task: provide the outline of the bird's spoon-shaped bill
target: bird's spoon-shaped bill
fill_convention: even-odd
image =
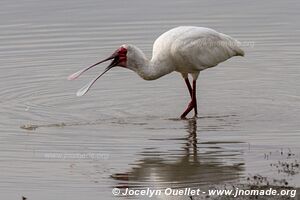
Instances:
[[[69,78],[66,79],[70,80],[73,80],[80,76],[82,73],[91,68],[89,67],[90,68],[83,69],[78,71],[74,73],[67,77]]]
[[[105,71],[98,76],[90,82],[83,87],[77,91],[76,95],[78,96],[82,96],[87,93],[91,86],[103,75],[112,68],[115,66],[110,66],[106,68]]]
[[[107,61],[112,59],[115,58],[115,55],[113,55],[101,61],[90,66],[78,71],[74,73],[69,76],[68,75],[68,80],[73,80],[77,78],[83,73],[93,67]]]

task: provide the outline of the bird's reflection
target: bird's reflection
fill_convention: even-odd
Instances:
[[[230,149],[226,153],[226,148],[228,148],[228,142],[226,142],[225,149],[222,142],[215,143],[199,142],[197,135],[197,121],[202,119],[190,119],[185,121],[185,129],[187,133],[183,139],[181,150],[162,152],[145,150],[142,154],[143,158],[132,165],[133,167],[127,172],[113,174],[111,178],[117,180],[116,187],[120,188],[149,187],[161,188],[172,187],[198,187],[204,185],[214,185],[238,179],[244,169],[241,151],[234,152],[234,150]]]
[[[186,128],[188,133],[186,145],[185,150],[186,148],[186,154],[189,158],[189,156],[193,156],[193,162],[197,162],[197,157],[198,159],[197,152],[197,120],[195,118],[191,118],[193,119],[188,120],[188,123]],[[192,154],[191,152],[192,150]]]

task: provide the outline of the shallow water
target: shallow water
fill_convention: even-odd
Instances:
[[[1,64],[0,85],[0,199],[21,199],[21,195],[30,199],[114,199],[111,193],[112,188],[139,187],[163,188],[168,187],[199,187],[204,189],[210,185],[221,185],[227,183],[243,182],[248,175],[259,174],[277,179],[286,178],[291,186],[300,187],[300,176],[279,173],[271,164],[288,157],[290,152],[294,153],[292,159],[299,159],[300,151],[300,92],[299,69],[300,45],[299,1],[225,1],[144,1],[77,1],[3,0],[0,9],[0,60]],[[210,27],[230,35],[243,42],[246,56],[233,58],[216,67],[202,72],[198,80],[198,108],[201,116],[195,120],[177,120],[190,98],[180,75],[174,73],[155,81],[145,82],[132,72],[120,68],[112,70],[99,80],[85,97],[77,98],[75,92],[104,69],[104,65],[90,71],[77,80],[72,82],[65,80],[68,75],[109,55],[122,43],[132,43],[140,47],[150,58],[154,39],[165,31],[178,25],[190,25]]]

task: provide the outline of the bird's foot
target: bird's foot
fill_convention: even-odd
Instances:
[[[195,99],[192,99],[187,108],[181,116],[180,118],[182,119],[186,119],[187,114],[192,110],[192,109],[197,107],[197,104]],[[197,115],[197,113],[194,114]]]
[[[201,118],[196,115],[192,116],[194,117],[188,118],[185,116],[181,115],[180,118],[182,120],[196,119]]]
[[[186,116],[181,115],[180,118],[182,120],[187,120]]]

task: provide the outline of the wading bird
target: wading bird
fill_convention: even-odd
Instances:
[[[139,48],[130,44],[125,44],[120,47],[109,57],[93,65],[79,71],[69,76],[68,79],[72,80],[77,78],[84,72],[93,67],[108,60],[112,60],[109,66],[97,77],[78,91],[76,96],[81,96],[85,94],[95,82],[95,81],[112,68],[118,66],[129,69],[135,72],[141,77],[146,80],[154,80],[159,78],[174,71],[180,72],[184,79],[191,97],[191,100],[186,109],[181,116],[181,118],[186,118],[187,114],[194,108],[195,116],[197,116],[196,82],[196,81],[201,70],[213,67],[226,60],[234,56],[244,56],[244,52],[239,46],[239,42],[231,37],[229,36],[209,28],[188,26],[182,26],[180,27],[174,28],[164,33],[155,40],[153,47],[153,54],[150,61]],[[189,73],[193,78],[192,87],[188,77]]]

